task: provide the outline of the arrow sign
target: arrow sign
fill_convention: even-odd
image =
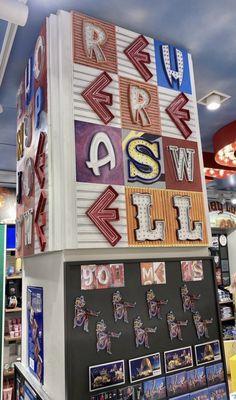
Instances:
[[[188,97],[183,93],[180,93],[174,100],[166,109],[166,111],[172,120],[185,138],[186,140],[192,133],[192,131],[186,123],[186,122],[190,121],[190,114],[189,110],[183,108],[189,101]]]
[[[44,232],[44,228],[46,224],[47,221],[45,209],[47,198],[46,192],[42,190],[39,199],[36,213],[35,218],[35,227],[39,241],[42,253],[45,249],[46,243],[46,237]]]
[[[113,103],[112,94],[102,90],[105,88],[112,82],[112,78],[105,72],[104,72],[98,76],[81,94],[86,101],[99,117],[104,123],[104,124],[108,124],[114,117],[114,116],[108,108],[107,106],[112,106]]]
[[[44,150],[45,141],[46,139],[46,135],[44,132],[40,132],[37,151],[36,155],[34,169],[35,167],[35,173],[38,179],[39,185],[41,189],[44,187],[45,179],[45,174],[46,156]]]
[[[150,64],[151,62],[150,54],[147,52],[142,51],[149,45],[149,43],[146,38],[142,35],[140,35],[137,39],[133,40],[135,41],[125,49],[124,52],[129,59],[144,79],[146,81],[147,81],[152,78],[153,74],[151,72],[147,67],[145,64]]]
[[[115,200],[119,196],[112,186],[108,186],[106,189],[99,197],[91,207],[87,210],[86,214],[99,230],[105,237],[112,246],[114,246],[121,240],[121,236],[113,227],[110,222],[119,220],[119,210],[116,208],[108,208]]]

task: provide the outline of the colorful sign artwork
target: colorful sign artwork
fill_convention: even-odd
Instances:
[[[101,247],[196,246],[203,246],[208,244],[199,156],[199,130],[196,115],[196,102],[193,85],[193,75],[190,55],[186,51],[81,14],[72,12],[74,77],[73,85],[75,130],[76,172],[78,247]]]
[[[46,23],[42,27],[36,43],[33,55],[29,59],[25,71],[25,75],[20,85],[17,97],[17,182],[17,217],[16,221],[17,235],[17,248],[18,256],[27,256],[45,251],[47,244],[48,229],[47,204],[48,191],[47,170],[47,54],[46,31]]]

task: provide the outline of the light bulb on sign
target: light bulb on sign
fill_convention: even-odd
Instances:
[[[206,101],[206,106],[208,110],[213,111],[214,111],[220,108],[221,104],[221,100],[219,95],[215,94],[213,94],[209,96]]]

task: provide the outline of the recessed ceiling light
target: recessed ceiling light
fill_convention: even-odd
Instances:
[[[0,114],[4,113],[3,112],[3,107],[0,103]]]
[[[198,103],[203,105],[206,106],[207,109],[213,111],[219,109],[222,103],[223,103],[231,97],[231,96],[225,94],[214,90],[215,91],[212,91],[200,99],[199,98]]]

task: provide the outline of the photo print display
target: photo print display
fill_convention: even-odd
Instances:
[[[173,397],[179,395],[184,394],[188,392],[188,383],[187,378],[186,371],[175,374],[167,376],[166,379],[167,393],[169,397]]]
[[[213,387],[208,388],[209,398],[212,399],[228,400],[228,396],[226,386],[225,384],[221,384]]]
[[[89,390],[90,392],[101,389],[124,384],[125,382],[125,373],[124,360],[116,361],[99,365],[91,366],[89,368]]]
[[[221,360],[221,353],[220,344],[219,340],[214,340],[214,341],[203,343],[204,344],[195,345],[195,353],[196,361],[197,365],[207,364],[208,363]]]
[[[155,354],[150,354],[145,356],[129,360],[129,370],[131,384],[147,378],[154,377],[158,375],[161,375],[162,372],[161,365],[160,353],[153,353]]]
[[[218,384],[223,383],[225,378],[224,373],[223,363],[217,363],[217,364],[206,366],[206,374],[208,386],[210,386]]]
[[[186,372],[187,376],[188,387],[189,391],[194,391],[199,390],[206,387],[207,386],[207,382],[206,377],[205,367],[199,367],[194,369],[193,369]]]
[[[145,400],[148,399],[154,399],[158,400],[165,399],[167,395],[166,388],[166,381],[165,377],[161,377],[151,380],[150,380],[143,382],[143,397]]]
[[[203,389],[199,391],[195,392],[191,394],[190,395],[190,400],[209,400],[209,395],[207,387],[206,389]]]
[[[164,357],[165,369],[166,373],[174,372],[180,370],[193,367],[193,357],[191,345],[187,347],[181,348],[180,349],[172,350],[164,352]]]

